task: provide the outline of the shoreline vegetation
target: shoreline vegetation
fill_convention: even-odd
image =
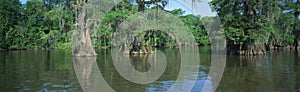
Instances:
[[[88,11],[85,8],[91,0],[30,0],[24,4],[20,4],[19,0],[2,0],[0,3],[0,51],[15,50],[54,50],[52,49],[63,50],[68,52],[78,52],[72,55],[75,56],[85,56],[84,53],[87,55],[96,55],[94,49],[106,49],[119,47],[112,45],[112,37],[117,35],[116,32],[118,26],[132,15],[145,10],[155,9],[167,12],[179,18],[189,29],[193,35],[197,44],[180,44],[183,46],[211,46],[210,41],[211,39],[218,40],[219,37],[210,38],[209,35],[210,31],[215,29],[207,26],[213,26],[218,17],[221,21],[223,26],[226,39],[227,54],[236,55],[264,55],[268,51],[285,49],[292,50],[300,50],[300,0],[278,1],[267,0],[263,2],[259,1],[216,0],[212,0],[210,4],[213,10],[219,14],[215,17],[200,17],[197,15],[184,15],[184,11],[180,9],[169,11],[164,10],[165,5],[168,4],[167,0],[161,0],[149,1],[137,0],[137,6],[128,0],[124,0],[107,12],[100,23],[94,22],[82,27],[80,25],[86,23],[84,22],[90,19],[84,19],[87,15],[83,12],[77,12],[80,11]],[[145,34],[132,34],[146,45],[152,48],[178,48],[174,39],[169,35],[159,30],[151,29],[147,29]],[[73,43],[79,43],[78,47],[73,51],[72,50]],[[80,42],[83,38],[89,45],[84,45],[85,43]],[[74,40],[74,34],[80,35],[80,37]],[[154,6],[149,8],[144,4],[151,4]],[[193,0],[193,4],[198,1]],[[94,29],[89,29],[92,25]],[[101,11],[95,12],[93,13],[96,14]],[[178,27],[172,26],[176,29]],[[134,37],[132,37],[132,42]]]
[[[0,51],[11,51],[26,50],[61,50],[63,49],[55,48],[12,48],[8,49],[0,49]],[[288,50],[296,50],[296,51],[300,50],[299,48],[297,49],[293,46],[277,46],[279,47],[266,48],[269,49],[265,51],[267,52],[268,51],[273,51]],[[160,49],[166,49],[171,48],[176,49],[181,47],[185,48],[194,47],[192,46],[171,46],[173,47],[169,47],[157,48]],[[111,48],[117,49],[115,48],[119,49],[121,47],[111,47],[108,46],[104,47],[95,47],[94,46],[95,50],[106,49],[113,49]],[[194,45],[201,48],[202,47],[208,47],[212,48],[214,47],[206,46],[200,46]],[[124,54],[129,54],[128,50],[126,53],[124,50]],[[242,54],[246,52],[241,52],[240,56],[241,55],[245,55],[246,54]],[[143,54],[147,54],[147,52],[145,53],[144,51]],[[264,54],[266,53],[262,53],[262,52],[259,54]],[[237,54],[231,54],[234,55],[239,55]],[[150,53],[154,53],[152,52],[154,51],[150,52]],[[228,51],[227,53],[229,54]]]

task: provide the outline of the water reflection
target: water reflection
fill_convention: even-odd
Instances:
[[[72,92],[81,91],[79,84],[76,79],[72,64],[69,60],[70,60],[65,53],[62,53],[58,51],[11,51],[7,52],[0,52],[0,85],[1,91],[8,92],[20,92],[27,91],[34,92],[61,91],[65,91]]]
[[[224,66],[211,67],[211,59],[217,59],[224,58],[217,55],[212,55],[209,49],[200,48],[200,64],[189,63],[190,59],[195,51],[191,49],[184,49],[182,52],[177,49],[164,49],[160,51],[165,54],[166,64],[167,65],[163,73],[156,81],[146,84],[140,84],[129,81],[122,76],[120,74],[116,69],[113,60],[112,54],[110,50],[99,50],[97,57],[78,58],[74,57],[72,58],[70,54],[58,51],[22,51],[0,52],[0,85],[1,91],[7,92],[24,91],[74,91],[82,92],[83,91],[89,92],[94,91],[112,91],[104,87],[110,87],[117,92],[139,92],[168,91],[172,86],[176,87],[175,91],[182,91],[182,89],[190,87],[190,84],[194,83],[193,77],[198,77],[191,91],[193,92],[198,92],[202,90],[205,85],[209,85],[206,91],[212,91],[217,83],[210,80],[215,80],[207,73],[212,69],[217,69]],[[217,89],[217,91],[267,91],[299,91],[300,83],[300,73],[298,72],[300,68],[299,55],[291,51],[282,51],[278,52],[271,52],[266,56],[243,57],[237,56],[226,56],[227,64],[221,83]],[[149,71],[151,67],[161,65],[157,63],[151,64],[151,58],[156,56],[127,56],[121,53],[121,56],[129,58],[127,63],[123,62],[122,64],[126,64],[131,65],[133,70],[144,73]],[[187,71],[185,72],[179,73],[181,69],[187,70],[192,69],[198,69],[198,71],[192,72]],[[187,52],[185,57],[180,55],[185,52]],[[132,73],[132,70],[127,70],[128,74]],[[177,80],[178,84],[174,84]],[[182,61],[185,64],[181,65]],[[180,74],[184,77],[179,77]]]
[[[96,57],[73,57],[73,62],[76,75],[79,82],[82,88],[85,92],[96,92],[100,91],[107,92],[113,92],[112,88],[111,90],[110,88],[102,76],[102,75],[99,70],[96,61]]]
[[[230,92],[235,91],[239,92],[248,91],[252,92],[255,91],[263,91],[272,92],[277,91],[292,92],[299,91],[299,73],[296,72],[299,71],[299,56],[292,51],[281,51],[279,52],[275,51],[273,52],[269,52],[268,55],[264,56],[228,56],[226,68],[220,85],[218,89],[220,91],[228,91]]]
[[[121,60],[116,57],[112,57],[112,53],[109,51],[101,51],[97,52],[100,53],[97,59],[97,63],[99,67],[99,69],[107,83],[111,87],[116,91],[128,92],[137,91],[141,92],[148,91],[152,92],[153,91],[167,91],[173,86],[175,86],[175,90],[179,91],[183,91],[183,89],[191,87],[194,88],[190,91],[197,92],[201,91],[206,81],[209,86],[211,87],[206,90],[212,91],[212,83],[207,79],[208,75],[209,67],[209,60],[206,60],[211,56],[207,53],[202,55],[203,61],[206,65],[199,65],[201,64],[196,65],[188,62],[192,59],[188,57],[193,57],[192,53],[188,54],[185,58],[180,56],[180,52],[178,50],[170,49],[165,49],[161,52],[165,55],[167,61],[166,68],[162,75],[155,81],[151,83],[145,84],[141,84],[135,83],[126,79],[122,76],[121,76],[112,60]],[[120,65],[128,65],[133,67],[124,67],[124,71],[128,74],[134,74],[133,71],[144,72],[148,72],[150,68],[159,65],[160,59],[157,60],[155,64],[150,64],[152,59],[148,59],[156,55],[136,56],[131,56],[125,55],[121,53],[118,57],[127,57],[129,61],[121,61]],[[193,68],[197,68],[199,70],[196,72],[184,72],[181,74],[179,74],[180,68],[184,68],[186,71]],[[181,58],[183,58],[186,60],[184,65],[180,65],[181,63]],[[197,78],[198,75],[198,78],[196,81],[193,80],[193,76]],[[174,85],[175,81],[178,81],[178,84]],[[195,81],[195,86],[190,86],[192,83],[193,85]],[[185,76],[180,78],[179,79],[179,75]],[[161,56],[160,54],[156,56]],[[134,70],[129,69],[133,68]]]
[[[146,54],[144,55],[128,55],[129,59],[130,59],[130,63],[134,66],[135,70],[139,71],[140,72],[147,72],[150,68],[151,66],[148,60],[149,56],[153,54]]]

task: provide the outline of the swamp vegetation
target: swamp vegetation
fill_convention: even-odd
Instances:
[[[300,0],[269,0],[265,1],[255,0],[250,1],[246,0],[212,0],[210,4],[212,8],[219,15],[208,17],[191,14],[187,15],[184,14],[184,10],[178,9],[170,11],[164,10],[164,6],[168,4],[168,0],[152,0],[148,1],[138,0],[124,0],[119,3],[109,11],[103,11],[108,13],[101,19],[95,16],[104,16],[102,15],[94,15],[92,19],[97,20],[101,20],[101,23],[91,21],[92,29],[78,28],[79,23],[86,23],[81,21],[89,21],[87,20],[80,20],[80,18],[86,16],[82,12],[77,11],[84,11],[81,7],[87,5],[92,1],[90,0],[28,0],[25,4],[21,4],[18,0],[0,0],[0,15],[0,46],[1,50],[26,49],[32,49],[41,48],[48,49],[50,48],[71,51],[74,33],[79,29],[89,31],[78,34],[85,33],[86,37],[94,48],[107,48],[114,47],[112,44],[112,36],[114,36],[119,24],[130,16],[139,12],[150,9],[157,9],[165,11],[176,16],[181,19],[193,34],[197,44],[191,44],[189,45],[210,46],[210,39],[204,23],[214,23],[214,17],[219,17],[222,22],[226,38],[227,48],[228,54],[241,54],[245,55],[264,54],[267,50],[271,50],[283,48],[288,49],[299,49],[300,41],[300,21],[299,17],[300,11]],[[167,47],[176,47],[175,41],[171,39],[167,34],[153,30],[149,30],[150,35],[143,35],[145,39],[144,43],[152,47],[164,48]],[[153,5],[154,7],[150,8],[146,5]],[[194,3],[199,1],[193,0]],[[136,36],[141,37],[138,33]],[[132,3],[136,1],[136,5]],[[96,52],[88,52],[94,54]],[[150,36],[151,40],[148,39]]]

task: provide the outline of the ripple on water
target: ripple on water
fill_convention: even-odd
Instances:
[[[28,86],[24,86],[23,89],[24,91],[28,91],[31,90]]]

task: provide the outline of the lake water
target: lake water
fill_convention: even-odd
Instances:
[[[3,92],[53,92],[80,92],[84,91],[91,92],[95,91],[102,92],[110,91],[111,89],[118,92],[142,92],[163,91],[167,91],[171,88],[176,91],[183,91],[190,88],[194,92],[199,92],[206,86],[205,91],[212,91],[213,88],[220,92],[239,92],[268,91],[266,92],[282,91],[287,92],[300,91],[300,62],[300,54],[298,54],[294,51],[275,51],[269,52],[264,56],[240,56],[226,55],[226,64],[223,75],[220,82],[214,82],[209,73],[212,65],[211,64],[212,57],[210,49],[205,47],[199,47],[200,57],[199,64],[187,64],[181,63],[189,61],[189,59],[183,60],[178,49],[164,49],[160,51],[164,54],[166,62],[165,70],[161,72],[162,74],[153,82],[142,84],[130,81],[131,80],[126,78],[118,71],[122,71],[126,74],[131,75],[135,73],[135,70],[142,73],[152,70],[157,72],[156,68],[163,64],[159,62],[152,63],[147,59],[155,56],[155,55],[134,56],[120,55],[129,58],[127,63],[123,62],[119,65],[131,65],[133,70],[130,70],[130,67],[122,67],[122,70],[115,69],[116,64],[112,60],[116,58],[110,50],[97,50],[98,56],[96,57],[76,58],[72,57],[70,53],[65,53],[61,51],[54,50],[48,51],[38,50],[18,51],[0,52],[0,91]],[[198,70],[195,72],[187,71],[179,72],[184,69],[191,68]],[[192,88],[188,86],[195,83]],[[157,54],[156,56],[163,56],[163,55]],[[218,87],[213,87],[218,84]],[[156,72],[152,74],[155,76]]]

